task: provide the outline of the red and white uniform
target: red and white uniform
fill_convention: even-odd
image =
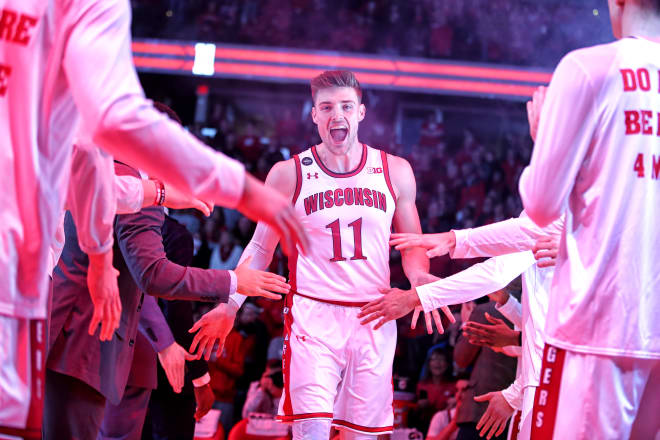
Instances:
[[[520,217],[472,229],[455,230],[456,244],[450,256],[456,258],[494,257],[484,262],[477,264],[453,276],[416,288],[424,310],[429,311],[442,306],[468,301],[500,289],[522,273],[523,294],[522,299],[522,321],[519,326],[522,331],[522,350],[519,372],[515,382],[503,391],[503,395],[512,407],[521,411],[521,425],[519,439],[529,439],[534,391],[539,384],[544,340],[543,330],[545,325],[549,292],[554,270],[550,268],[539,268],[531,250],[537,239],[544,236],[561,234],[564,226],[563,217],[541,229],[523,213]],[[516,312],[507,310],[515,304],[510,301],[497,309],[507,317]]]
[[[547,385],[559,392],[556,424],[551,407],[555,397],[552,393],[543,400],[535,425],[539,434],[549,439],[554,425],[554,438],[628,438],[630,429],[652,369],[660,375],[660,275],[660,230],[658,226],[660,211],[660,43],[640,38],[626,38],[612,43],[570,52],[559,64],[553,76],[542,111],[536,143],[530,165],[521,178],[520,191],[526,212],[536,223],[545,224],[566,212],[566,222],[551,290],[546,329],[546,341],[552,348],[545,359],[552,377]],[[561,359],[565,362],[563,377],[559,373]],[[607,389],[613,392],[602,398]]]
[[[381,296],[378,289],[389,286],[389,240],[395,205],[395,196],[390,182],[386,154],[362,144],[362,158],[356,170],[343,174],[333,173],[324,166],[313,147],[296,156],[297,188],[293,199],[296,211],[303,220],[311,245],[307,254],[290,259],[290,276],[293,294],[288,296],[285,317],[286,330],[284,360],[285,386],[278,417],[285,422],[313,418],[332,419],[335,426],[369,434],[391,433],[393,421],[391,376],[396,337],[396,324],[391,322],[375,332],[372,326],[362,326],[357,317],[360,306]]]
[[[0,356],[0,428],[24,429],[27,416],[24,407],[30,404],[29,372],[21,371],[22,388],[15,379],[15,363],[30,358],[28,346],[18,346],[13,342],[30,340],[29,330],[35,327],[29,320],[43,320],[47,313],[47,273],[50,247],[64,204],[71,167],[72,138],[80,115],[82,127],[98,145],[121,160],[188,191],[199,198],[234,207],[242,195],[245,175],[243,166],[203,146],[182,128],[154,109],[145,98],[132,63],[130,47],[130,5],[124,0],[67,1],[51,0],[0,0],[0,151],[0,171],[4,185],[0,195],[1,214],[0,231],[0,314],[3,322]],[[86,250],[93,253],[106,251],[112,243],[110,234],[99,236],[95,247]],[[89,230],[105,231],[105,216],[89,216],[89,221],[100,227]],[[29,390],[14,399],[19,388]],[[24,364],[26,370],[39,367],[30,363]],[[12,405],[22,405],[17,411]]]

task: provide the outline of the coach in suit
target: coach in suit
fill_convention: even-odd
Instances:
[[[194,437],[195,418],[200,418],[208,412],[215,399],[211,388],[207,362],[202,360],[186,362],[186,376],[182,393],[176,393],[168,384],[168,379],[162,367],[158,366],[158,386],[152,393],[142,438],[146,440],[190,440]],[[184,266],[191,265],[193,258],[193,238],[185,227],[169,216],[165,216],[162,231],[164,247],[169,260]],[[187,301],[171,301],[157,300],[177,343],[184,347],[189,347],[194,336],[188,331],[194,324],[192,303]]]
[[[120,273],[118,282],[122,307],[120,325],[111,341],[100,342],[97,336],[90,336],[87,331],[93,312],[93,308],[86,284],[88,257],[79,248],[74,224],[68,213],[65,222],[66,243],[59,263],[53,275],[53,305],[51,315],[49,346],[47,362],[44,425],[44,439],[96,439],[103,416],[106,400],[118,405],[123,396],[132,363],[142,301],[143,292],[164,298],[224,302],[236,287],[235,275],[231,271],[205,270],[179,266],[166,259],[161,234],[164,213],[161,207],[144,208],[140,213],[119,215],[115,221],[115,244],[113,265]],[[116,168],[117,175],[139,175],[136,171],[120,163]]]

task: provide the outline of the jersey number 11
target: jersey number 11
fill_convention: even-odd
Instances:
[[[339,218],[326,226],[326,228],[330,229],[332,233],[333,245],[333,258],[330,259],[331,262],[345,261],[347,259],[342,256],[341,232]],[[350,260],[365,260],[368,258],[362,254],[362,239],[361,234],[362,222],[362,218],[360,218],[347,225],[353,229],[354,243],[354,255]]]

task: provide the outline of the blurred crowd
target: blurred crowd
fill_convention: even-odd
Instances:
[[[533,0],[502,1],[476,0],[423,0],[411,2],[404,0],[337,0],[331,1],[313,0],[133,0],[133,37],[181,39],[307,49],[372,53],[399,56],[451,59],[553,67],[564,53],[587,43],[595,44],[610,39],[609,24],[603,5],[594,0],[577,1]]]
[[[392,132],[395,124],[386,104],[380,114],[375,106],[360,129],[360,138],[373,146],[404,157],[411,163],[417,179],[417,204],[424,232],[437,232],[477,226],[517,216],[522,209],[517,190],[517,181],[531,151],[531,141],[528,136],[509,134],[496,145],[474,128],[448,136],[441,112],[431,112],[420,128],[414,144],[405,147],[396,142]],[[283,323],[282,314],[283,302],[262,299],[248,301],[239,313],[237,325],[230,334],[220,357],[211,360],[210,369],[217,408],[222,410],[221,421],[226,432],[252,412],[275,412],[282,389],[281,367]],[[426,434],[434,414],[444,411],[447,423],[453,419],[448,411],[457,404],[457,378],[468,379],[477,356],[454,355],[454,347],[460,340],[459,323],[479,318],[471,315],[474,310],[455,307],[458,324],[451,325],[443,335],[429,335],[421,322],[414,331],[410,327],[410,317],[400,320],[398,348],[394,363],[397,419],[399,426],[411,426]],[[314,125],[297,110],[289,109],[272,113],[264,103],[264,114],[240,112],[230,101],[219,99],[211,101],[206,126],[217,130],[212,136],[200,127],[190,129],[213,147],[247,164],[247,169],[264,180],[272,165],[319,142]],[[195,240],[195,266],[206,268],[231,269],[235,267],[255,228],[254,224],[235,210],[216,208],[208,219],[193,211],[177,211],[172,215],[190,230]],[[432,273],[444,277],[459,271],[476,261],[441,258],[432,259]],[[407,287],[398,251],[391,250],[391,281],[394,286]],[[269,270],[288,277],[286,257],[278,247]],[[515,360],[508,367],[512,382],[515,371]],[[198,314],[207,311],[200,305]]]

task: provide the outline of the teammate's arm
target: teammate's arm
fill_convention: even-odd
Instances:
[[[535,144],[530,164],[521,176],[519,188],[525,210],[532,220],[540,226],[544,226],[559,217],[564,210],[585,156],[590,146],[593,135],[593,127],[596,121],[596,93],[591,79],[572,53],[562,59],[555,71],[542,106]],[[535,99],[542,99],[537,92]]]
[[[288,200],[249,175],[241,164],[205,146],[168,117],[154,109],[150,102],[145,99],[132,62],[130,39],[130,14],[126,2],[115,0],[101,2],[71,2],[63,18],[63,25],[68,38],[64,45],[63,66],[76,106],[81,112],[83,129],[92,134],[92,140],[120,160],[174,185],[188,194],[223,206],[234,207],[252,219],[266,221],[282,236],[284,252],[294,252],[296,243],[300,244],[304,253],[308,242]]]
[[[229,296],[228,304],[221,304],[201,317],[190,330],[191,333],[196,333],[189,350],[192,359],[200,359],[203,355],[206,360],[210,359],[213,347],[217,343],[217,353],[220,354],[225,340],[231,329],[235,319],[236,313],[245,300],[245,296],[239,291]],[[279,240],[278,235],[271,227],[259,221],[250,242],[246,247],[241,257],[239,264],[243,263],[247,258],[251,258],[250,267],[259,270],[265,270],[269,265]],[[296,175],[295,164],[292,159],[274,164],[266,179],[266,186],[272,188],[290,200],[295,191],[296,185]],[[263,203],[269,203],[266,199]]]
[[[416,180],[410,164],[405,159],[387,154],[389,172],[396,198],[396,207],[393,220],[395,232],[421,234],[421,226],[416,205]],[[401,250],[403,269],[408,279],[413,287],[435,281],[440,279],[429,274],[430,263],[425,251],[419,248],[409,248]],[[444,330],[437,310],[433,309],[430,314],[425,315],[427,331],[432,334],[431,316],[438,330],[441,334]],[[453,315],[446,306],[443,311],[451,322],[455,322]],[[413,317],[412,326],[415,327],[421,309],[417,309]]]

